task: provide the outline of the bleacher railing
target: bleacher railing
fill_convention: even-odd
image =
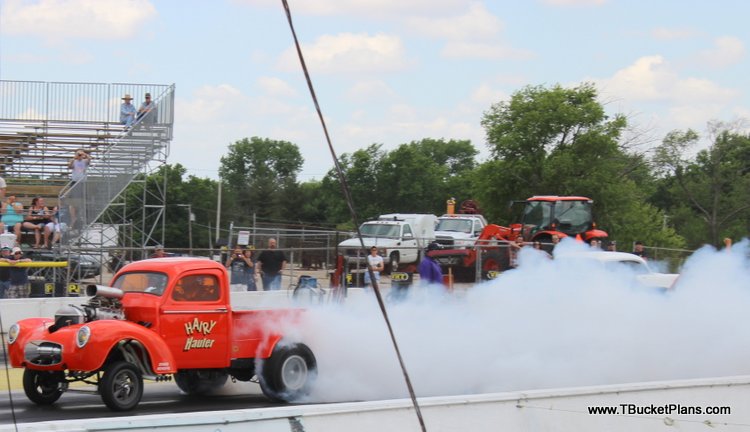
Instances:
[[[130,94],[134,99],[133,103],[137,108],[147,92],[155,97],[173,91],[174,85],[113,83],[81,83],[59,82],[17,81],[0,80],[0,119],[13,120],[37,120],[91,122],[119,122],[119,111],[123,95]],[[158,123],[173,124],[174,105],[163,100],[160,106]]]

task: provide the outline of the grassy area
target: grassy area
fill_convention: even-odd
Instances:
[[[8,390],[8,383],[10,383],[10,390],[23,390],[22,379],[23,373],[23,369],[19,368],[14,368],[8,369],[2,368],[0,371],[0,391],[7,392]]]

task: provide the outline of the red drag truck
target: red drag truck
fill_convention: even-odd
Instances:
[[[71,382],[82,382],[93,385],[107,407],[116,411],[130,410],[137,406],[142,396],[144,379],[159,381],[174,378],[180,389],[189,394],[201,394],[224,384],[229,376],[241,381],[250,381],[256,375],[264,394],[275,401],[292,401],[307,393],[317,371],[316,360],[311,350],[302,343],[285,340],[281,331],[283,325],[297,323],[303,311],[299,309],[235,310],[229,305],[230,293],[227,271],[223,266],[210,260],[191,258],[162,258],[134,262],[122,268],[113,279],[112,287],[89,286],[86,293],[93,297],[84,305],[62,307],[53,318],[28,318],[15,323],[8,331],[9,358],[13,367],[24,367],[23,386],[28,399],[40,405],[52,404],[68,389]]]

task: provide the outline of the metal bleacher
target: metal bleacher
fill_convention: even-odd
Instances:
[[[74,208],[78,219],[63,238],[67,245],[75,243],[80,235],[100,218],[128,186],[155,161],[166,162],[172,137],[174,114],[174,85],[8,81],[2,80],[0,84],[0,174],[7,182],[6,196],[14,195],[27,207],[34,196],[45,197],[47,207]],[[158,109],[140,119],[131,127],[126,129],[119,121],[119,111],[123,94],[131,94],[135,99],[133,103],[137,109],[146,91],[150,93]],[[68,164],[77,149],[85,149],[93,158],[85,179],[76,183],[71,182]]]

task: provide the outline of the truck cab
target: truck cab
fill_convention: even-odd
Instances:
[[[79,382],[95,385],[105,405],[116,411],[130,410],[137,406],[142,396],[144,379],[159,381],[175,379],[179,388],[189,394],[203,394],[223,385],[229,376],[241,381],[249,381],[257,376],[263,393],[273,400],[293,400],[307,393],[312,379],[316,373],[316,360],[311,350],[299,341],[285,339],[280,330],[282,325],[296,325],[305,311],[297,309],[232,310],[231,305],[227,270],[220,264],[206,259],[186,258],[160,258],[140,261],[126,265],[114,277],[110,287],[90,285],[87,290],[89,301],[81,306],[71,305],[58,310],[54,318],[29,318],[15,323],[9,330],[9,357],[12,367],[24,367],[24,390],[29,399],[40,405],[52,404],[67,390],[70,383]]]
[[[436,242],[445,248],[464,248],[473,247],[487,223],[486,219],[482,215],[476,214],[445,214],[439,218],[435,231]]]
[[[436,216],[425,214],[383,214],[376,220],[363,223],[360,227],[360,231],[365,247],[363,251],[359,238],[354,237],[341,242],[338,246],[350,267],[364,267],[367,251],[373,246],[378,247],[378,253],[384,258],[388,271],[397,271],[401,265],[418,263],[422,251],[435,237]]]

